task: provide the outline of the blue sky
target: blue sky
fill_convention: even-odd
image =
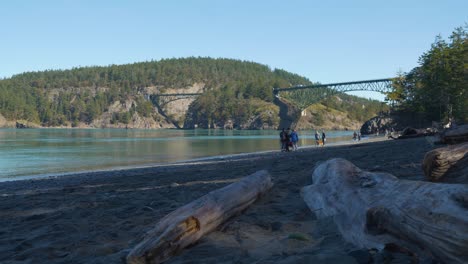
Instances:
[[[97,0],[82,1],[78,0],[36,1],[17,0],[0,2],[0,79],[23,72],[99,65],[122,64],[166,58],[176,58],[192,56],[203,56],[241,59],[268,65],[272,68],[280,68],[306,77],[315,82],[329,83],[394,77],[398,71],[408,71],[417,65],[419,56],[429,49],[437,34],[447,38],[455,28],[468,23],[468,1],[464,0],[348,1],[305,1],[203,0],[193,1],[171,0],[163,1],[115,0],[111,1]],[[364,97],[375,97],[371,94],[364,93]]]

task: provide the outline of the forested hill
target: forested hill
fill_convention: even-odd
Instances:
[[[228,59],[196,58],[185,58],[145,62],[123,65],[113,65],[105,67],[82,67],[69,70],[54,70],[23,73],[0,81],[0,127],[3,119],[14,121],[20,120],[46,127],[62,126],[67,127],[135,127],[146,128],[169,127],[217,127],[229,125],[235,128],[248,128],[275,127],[278,121],[277,108],[273,103],[272,87],[288,87],[292,85],[309,85],[313,83],[306,78],[278,69],[271,70],[268,66],[251,62]],[[352,111],[355,121],[363,121],[379,110],[380,103],[343,95],[334,101],[327,100],[329,105],[340,112]],[[197,98],[174,101],[163,105],[151,99],[151,95],[161,93],[182,93],[185,92],[204,93]]]

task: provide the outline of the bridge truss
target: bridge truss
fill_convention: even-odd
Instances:
[[[286,88],[274,88],[273,91],[274,95],[279,98],[283,98],[296,105],[302,110],[313,104],[318,102],[328,97],[339,93],[343,93],[353,91],[370,91],[384,93],[391,92],[393,79],[391,78],[387,78],[385,79],[380,79],[360,81],[325,84],[320,84],[305,86],[298,86]]]
[[[166,105],[171,102],[182,99],[192,98],[200,95],[203,93],[181,93],[179,94],[155,94],[149,95],[149,100],[154,104],[159,106],[162,107]]]

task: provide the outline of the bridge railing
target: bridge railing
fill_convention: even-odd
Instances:
[[[303,86],[298,86],[286,88],[273,88],[273,94],[280,99],[280,93],[282,94],[281,98],[287,99],[289,102],[293,103],[302,110],[315,103],[335,94],[353,91],[371,91],[385,93],[390,92],[392,89],[393,78],[387,78],[381,79],[347,82],[324,84],[319,84]]]
[[[370,90],[380,92],[385,92],[389,90],[393,81],[393,78],[386,78],[384,79],[379,79],[360,81],[347,82],[324,84],[319,84],[303,86],[297,86],[285,88],[273,88],[274,95],[280,92],[287,92],[291,91],[308,89],[325,88],[330,88],[334,89],[347,87],[345,88],[353,90],[345,90],[347,91],[355,91],[359,90],[368,91]]]

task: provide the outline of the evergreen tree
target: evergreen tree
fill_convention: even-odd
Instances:
[[[387,96],[389,100],[393,100],[399,102],[402,109],[424,113],[427,119],[446,122],[450,118],[454,118],[462,122],[468,122],[468,95],[467,91],[468,83],[468,51],[467,26],[456,29],[449,38],[451,42],[445,41],[441,36],[437,36],[435,42],[431,45],[431,49],[423,54],[420,58],[419,63],[420,65],[403,76],[399,76],[394,82],[394,90]]]

